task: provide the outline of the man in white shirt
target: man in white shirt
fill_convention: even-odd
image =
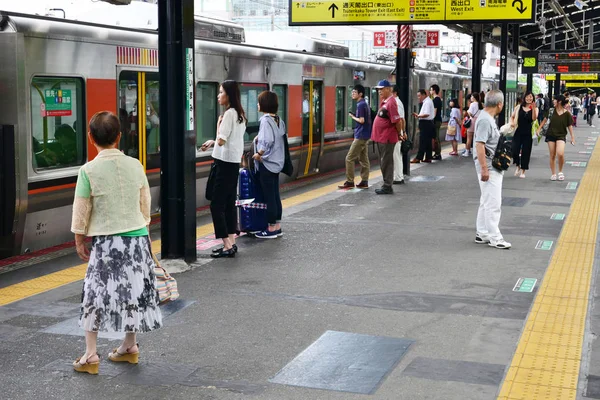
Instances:
[[[412,115],[419,120],[419,149],[417,155],[410,163],[419,163],[421,162],[432,163],[432,140],[435,134],[435,127],[433,121],[435,114],[433,102],[429,97],[424,89],[420,89],[417,94],[418,100],[422,105],[420,113],[413,113]]]
[[[394,169],[394,177],[393,184],[404,184],[403,163],[403,156],[401,150],[401,141],[398,141],[395,146],[393,155]],[[399,88],[398,85],[393,85],[393,96],[394,96],[398,106],[398,113],[400,117],[401,123],[401,131],[398,133],[403,136],[404,140],[406,140],[405,125],[405,113],[404,106],[398,96],[399,92]]]

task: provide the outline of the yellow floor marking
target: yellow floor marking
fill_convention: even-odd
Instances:
[[[595,252],[600,211],[600,150],[596,148],[591,157],[560,235],[553,255],[528,317],[517,348],[499,394],[498,400],[518,399],[529,400],[542,400],[556,399],[565,400],[576,399],[579,372],[583,348],[583,342]]]
[[[82,280],[85,276],[87,268],[87,264],[80,264],[80,265],[49,274],[0,289],[0,306],[6,305],[68,284]],[[282,200],[282,204],[284,208],[291,207],[315,199],[338,189],[338,182],[316,189]],[[197,237],[204,237],[213,233],[213,223],[197,227],[196,234]],[[159,254],[161,246],[161,239],[152,241],[152,251]],[[370,178],[375,178],[381,176],[380,170],[370,172]]]

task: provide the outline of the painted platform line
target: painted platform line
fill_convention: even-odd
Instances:
[[[577,396],[577,390],[593,266],[596,247],[597,234],[600,211],[600,193],[597,189],[600,184],[600,150],[596,149],[593,153],[559,237],[552,257],[530,312],[515,353],[500,390],[498,399],[546,400],[550,399],[575,400]]]
[[[59,271],[3,288],[0,288],[0,306],[6,305],[35,295],[40,294],[71,283],[83,280],[87,269],[87,263],[85,263]],[[335,183],[311,190],[301,194],[284,199],[282,203],[284,209],[313,200],[329,193],[335,192],[339,183]],[[206,238],[210,235],[214,235],[212,223],[200,226],[196,229],[196,238]],[[161,240],[156,240],[152,242],[152,251],[156,254],[160,252],[161,246]],[[370,172],[370,178],[374,179],[382,175],[379,169]],[[216,243],[205,249],[215,247]],[[198,245],[202,247],[203,243],[199,243]]]

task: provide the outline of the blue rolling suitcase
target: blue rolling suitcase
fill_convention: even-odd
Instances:
[[[247,168],[241,168],[239,175],[239,199],[238,203],[239,209],[239,223],[240,231],[248,233],[253,233],[262,231],[267,229],[267,220],[266,207],[260,185],[254,172]],[[243,200],[255,199],[252,202],[248,203]]]

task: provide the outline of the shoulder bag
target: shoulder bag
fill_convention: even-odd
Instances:
[[[543,126],[541,130],[541,134],[542,136],[546,136],[549,128],[550,127],[551,119],[553,115],[554,111],[554,108],[550,108],[548,113],[548,117],[546,118],[546,122]]]

